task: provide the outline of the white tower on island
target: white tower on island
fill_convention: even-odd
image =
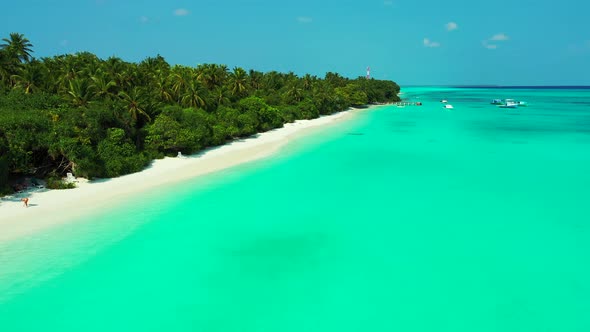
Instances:
[[[366,79],[368,79],[366,80],[370,79],[370,67],[367,67]]]

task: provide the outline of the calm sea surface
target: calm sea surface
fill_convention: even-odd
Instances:
[[[112,210],[17,241],[0,245],[0,331],[25,331],[340,331],[590,331],[590,89],[506,89],[406,88],[402,97],[425,104],[420,107],[385,107],[360,113],[356,118],[294,142],[273,157],[135,197]],[[528,108],[501,109],[489,104],[492,98],[512,98],[529,102]],[[456,108],[444,111],[439,100],[445,98]]]

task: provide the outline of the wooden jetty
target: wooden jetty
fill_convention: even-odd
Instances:
[[[396,106],[402,107],[409,106],[422,106],[422,102],[407,102],[401,101],[403,102],[397,102],[393,104]]]

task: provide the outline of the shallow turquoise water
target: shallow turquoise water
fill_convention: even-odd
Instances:
[[[424,107],[386,107],[361,113],[356,119],[294,142],[276,156],[143,195],[125,206],[12,243],[0,245],[0,326],[2,331],[484,331],[590,331],[590,95],[590,90],[534,90],[407,88],[403,97],[425,103]],[[529,101],[530,107],[505,111],[488,104],[492,98],[514,98]],[[443,110],[438,100],[445,98],[456,107],[451,111]]]

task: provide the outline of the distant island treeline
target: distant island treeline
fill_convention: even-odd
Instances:
[[[11,181],[26,176],[46,179],[50,187],[58,188],[67,185],[59,180],[68,172],[85,178],[114,177],[142,170],[151,160],[180,152],[190,154],[211,146],[221,145],[234,139],[281,127],[286,123],[301,119],[311,119],[345,110],[351,106],[398,101],[399,86],[395,82],[365,78],[349,79],[328,71],[323,78],[307,74],[301,77],[293,73],[263,72],[216,64],[202,64],[195,68],[167,63],[162,56],[149,57],[139,63],[126,62],[114,56],[104,60],[89,52],[84,52],[37,59],[31,56],[33,44],[22,34],[11,33],[0,46],[0,192],[9,193]]]

